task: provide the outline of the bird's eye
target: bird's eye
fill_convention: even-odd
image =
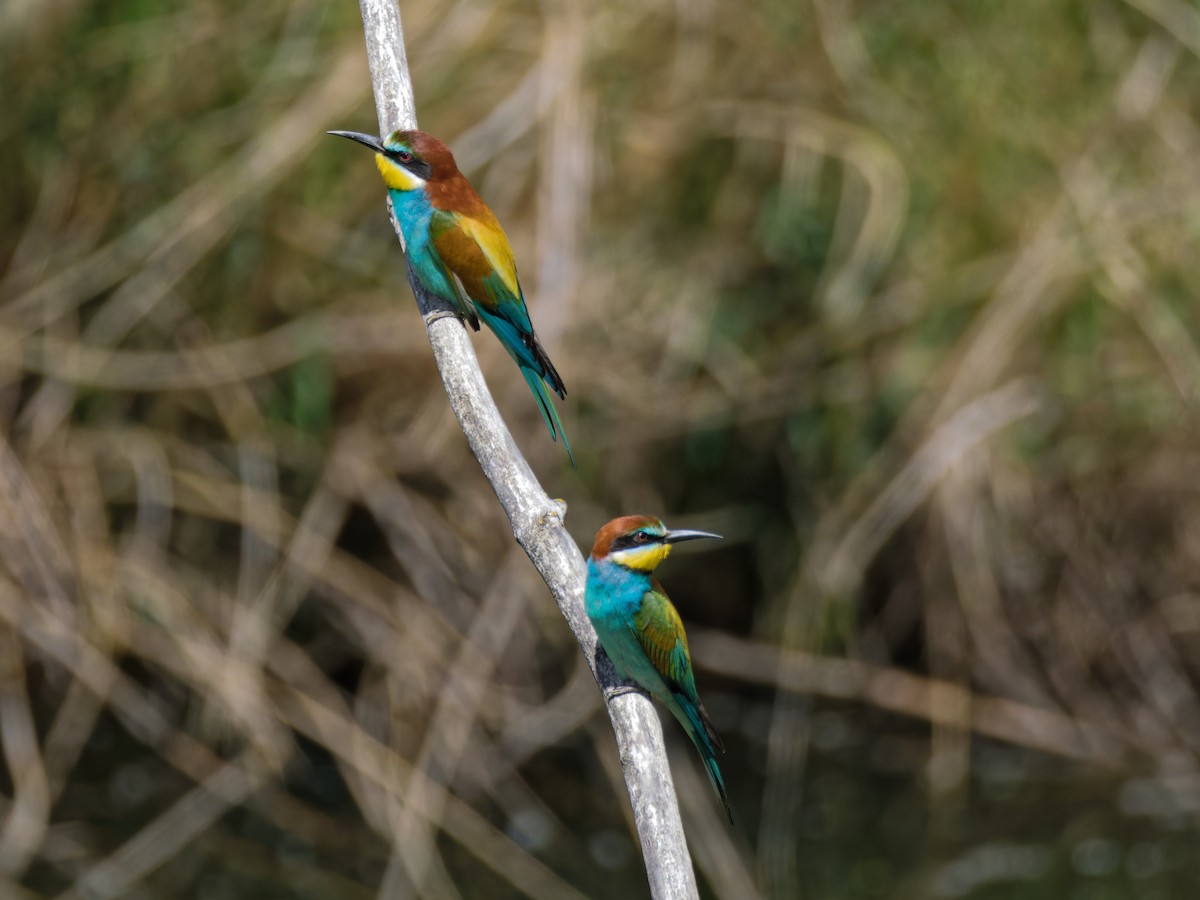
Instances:
[[[635,542],[642,544],[646,543],[650,539],[648,533],[639,531],[634,536]]]
[[[396,155],[398,160],[405,163],[410,162],[413,158],[411,152],[404,150],[400,150],[402,151],[397,151]]]

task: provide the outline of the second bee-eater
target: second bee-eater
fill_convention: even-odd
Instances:
[[[574,457],[546,387],[565,399],[567,389],[535,334],[518,278],[513,251],[495,215],[458,169],[451,151],[443,142],[421,131],[396,131],[384,138],[348,131],[330,131],[375,150],[375,161],[387,188],[402,233],[412,269],[424,289],[452,305],[476,331],[482,318],[518,365],[537,402],[553,440],[560,435],[573,466]]]
[[[669,554],[673,544],[694,539],[721,537],[707,532],[686,530],[668,530],[659,519],[649,516],[625,516],[611,521],[598,531],[587,566],[585,608],[601,643],[620,677],[632,680],[666,706],[682,725],[699,754],[732,824],[733,819],[724,784],[716,759],[716,750],[725,750],[697,693],[686,635],[679,614],[652,573]]]

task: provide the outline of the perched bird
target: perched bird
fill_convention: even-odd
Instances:
[[[452,154],[443,142],[421,131],[395,131],[385,138],[347,131],[328,131],[374,149],[376,164],[387,186],[413,271],[424,288],[453,305],[477,332],[482,318],[520,368],[536,400],[553,440],[560,435],[573,466],[574,457],[546,387],[566,399],[564,383],[535,335],[518,278],[513,251],[495,215],[458,169]]]
[[[721,537],[707,532],[684,530],[668,530],[659,519],[649,516],[628,516],[612,520],[598,531],[589,561],[585,597],[586,611],[619,675],[632,680],[664,704],[681,724],[699,752],[709,776],[732,824],[733,819],[722,776],[716,761],[716,749],[725,750],[697,694],[686,635],[680,616],[652,572],[669,554],[673,544],[694,539]]]

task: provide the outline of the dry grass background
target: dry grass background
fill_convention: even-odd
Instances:
[[[500,406],[582,545],[608,516],[644,509],[727,534],[722,549],[673,561],[664,576],[690,624],[702,691],[732,747],[725,769],[742,827],[726,830],[683,745],[674,763],[694,858],[711,897],[1180,897],[1199,875],[1179,843],[1194,842],[1200,806],[1200,363],[1196,252],[1200,227],[1200,13],[1182,0],[1017,2],[984,9],[910,2],[576,4],[413,0],[402,5],[422,125],[447,139],[514,239],[536,325],[572,392],[563,412],[581,467],[570,472],[505,355],[487,335],[475,343]],[[622,897],[643,891],[610,739],[593,682],[468,453],[440,389],[368,159],[322,132],[374,124],[356,5],[299,0],[264,4],[12,1],[0,9],[0,266],[0,417],[0,733],[4,762],[0,863],[5,897]],[[1015,811],[984,790],[1014,759],[1038,798]],[[885,824],[847,847],[834,841],[845,805]],[[867,787],[829,812],[830,758]],[[1063,800],[1062,785],[1083,785],[1087,801]]]

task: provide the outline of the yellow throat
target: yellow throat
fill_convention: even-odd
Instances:
[[[624,567],[638,571],[651,572],[668,556],[671,550],[671,545],[664,543],[657,543],[644,547],[634,547],[610,553],[610,558]]]
[[[375,158],[376,164],[388,189],[405,192],[420,189],[426,182],[391,161],[381,153],[376,153]]]

